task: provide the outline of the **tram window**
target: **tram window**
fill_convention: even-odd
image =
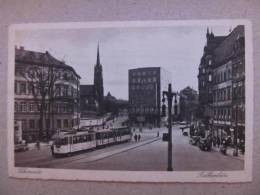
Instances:
[[[61,141],[62,146],[63,145],[67,145],[68,143],[68,139],[67,138],[63,138]]]
[[[73,137],[73,144],[77,143],[77,137]]]
[[[98,132],[96,135],[96,139],[100,139],[100,134]]]
[[[83,136],[81,136],[80,135],[79,140],[80,143],[84,142],[84,140]]]

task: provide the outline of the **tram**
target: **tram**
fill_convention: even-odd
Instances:
[[[51,151],[53,156],[55,157],[59,155],[65,155],[69,156],[76,152],[82,151],[85,150],[92,150],[96,148],[105,147],[109,145],[130,141],[132,137],[131,129],[126,127],[122,127],[124,128],[118,128],[107,130],[96,131],[68,132],[61,131],[53,136],[53,143],[51,147]]]

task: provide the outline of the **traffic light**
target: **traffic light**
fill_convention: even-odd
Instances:
[[[162,112],[161,116],[164,117],[166,116],[166,105],[164,103],[162,106]]]

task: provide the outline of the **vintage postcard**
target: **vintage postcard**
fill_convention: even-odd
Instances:
[[[77,180],[131,182],[247,182],[252,180],[253,87],[252,30],[251,22],[246,20],[194,20],[192,21],[143,21],[22,24],[11,25],[9,29],[8,104],[8,154],[9,176],[19,178]]]

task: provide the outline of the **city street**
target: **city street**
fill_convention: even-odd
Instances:
[[[96,150],[82,153],[70,157],[58,158],[54,158],[51,156],[49,148],[42,148],[40,151],[36,150],[27,151],[27,152],[16,153],[16,166],[35,167],[61,168],[70,169],[108,170],[119,170],[142,171],[164,171],[167,167],[167,142],[164,142],[156,137],[158,129],[148,130],[144,129],[142,133],[142,140],[138,142],[133,141]],[[202,151],[197,147],[189,144],[189,140],[187,136],[183,136],[180,129],[176,125],[173,129],[173,168],[177,171],[188,171],[221,170],[239,170],[243,169],[244,164],[243,160],[229,156],[222,155],[221,153],[215,151],[207,152]],[[167,128],[160,128],[160,137],[162,132],[166,132]]]

